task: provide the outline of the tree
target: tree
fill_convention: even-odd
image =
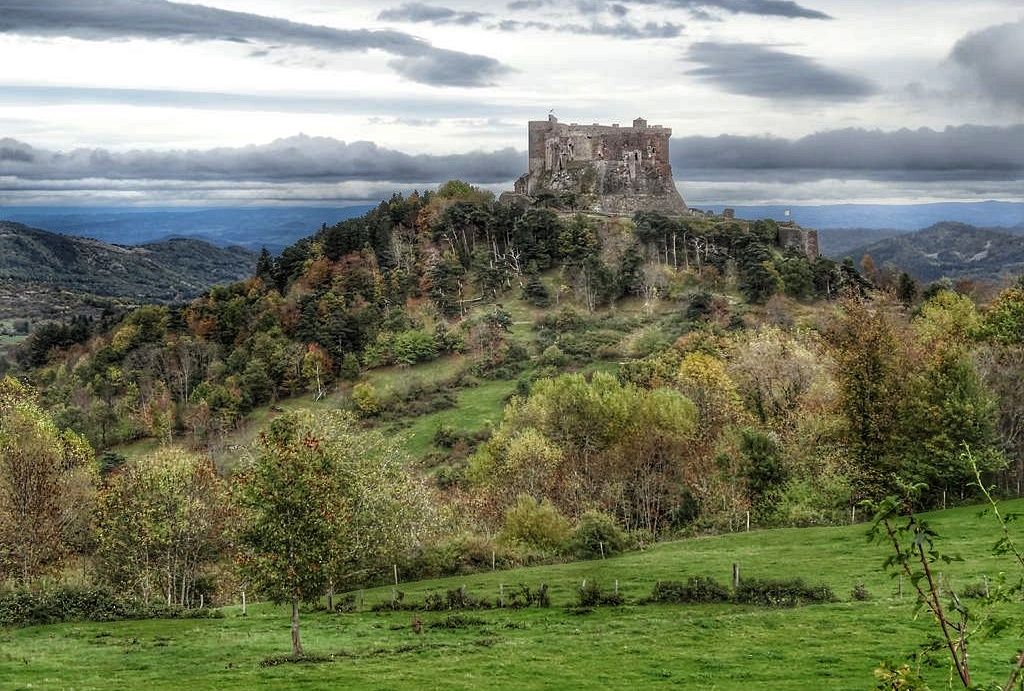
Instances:
[[[227,514],[226,487],[207,458],[168,447],[148,456],[130,461],[114,474],[99,500],[96,561],[101,578],[121,590],[130,591],[148,602],[155,592],[161,592],[168,605],[195,606],[200,579],[207,567],[218,559],[225,545],[224,527]]]
[[[906,272],[901,272],[898,279],[897,290],[897,299],[906,306],[912,305],[917,297],[919,292],[919,288],[917,282]]]
[[[70,431],[59,429],[41,406],[32,392],[11,377],[0,380],[0,577],[11,577],[24,584],[59,567],[67,554],[84,545],[91,520],[95,487],[98,482],[98,472],[92,450],[82,437]]]
[[[255,271],[255,277],[263,281],[264,285],[268,287],[275,286],[274,276],[275,276],[274,262],[267,248],[263,246],[258,258]]]
[[[828,332],[836,367],[835,376],[839,391],[840,406],[847,423],[847,439],[853,459],[861,475],[862,491],[872,496],[880,496],[894,460],[893,441],[896,437],[900,406],[906,388],[907,360],[903,343],[897,335],[896,326],[882,309],[871,307],[853,300],[845,302],[842,314]]]
[[[300,637],[299,604],[316,600],[337,582],[354,577],[417,546],[434,525],[434,513],[425,486],[407,472],[399,440],[361,429],[350,415],[337,413],[320,416],[292,412],[277,419],[258,437],[255,454],[236,483],[235,503],[240,512],[239,555],[242,574],[272,601],[292,603],[292,650],[295,657],[304,655]]]
[[[292,651],[294,657],[304,656],[300,632],[299,604],[319,599],[329,580],[329,566],[339,547],[339,536],[343,533],[348,509],[336,470],[337,448],[331,443],[330,431],[315,423],[310,416],[291,412],[275,420],[257,438],[256,453],[235,484],[235,504],[240,514],[240,526],[238,535],[240,568],[244,578],[275,603],[291,603]]]

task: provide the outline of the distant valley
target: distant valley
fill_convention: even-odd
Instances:
[[[933,281],[942,278],[968,278],[992,280],[1024,274],[1024,229],[995,229],[981,228],[961,223],[943,222],[915,232],[898,234],[854,247],[840,253],[858,261],[865,255],[870,255],[875,265],[880,268],[888,264],[905,271],[921,281]]]
[[[362,215],[372,207],[368,205],[340,207],[303,206],[297,207],[144,208],[116,207],[46,207],[40,206],[0,207],[0,221],[9,221],[46,229],[58,233],[93,238],[118,245],[137,245],[184,237],[202,240],[222,247],[241,246],[257,252],[263,247],[275,252],[316,231],[325,223],[332,225],[338,221]]]
[[[257,257],[256,253],[241,247],[220,248],[200,240],[181,238],[131,247],[110,244],[96,240],[63,235],[14,223],[0,222],[0,319],[19,318],[50,319],[95,312],[118,302],[138,304],[184,300],[194,297],[215,284],[233,282],[252,275]]]

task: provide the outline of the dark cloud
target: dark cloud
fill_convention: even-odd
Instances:
[[[477,24],[487,15],[481,12],[464,12],[441,6],[429,5],[417,2],[410,2],[394,8],[384,10],[378,14],[378,20],[399,22],[470,25]]]
[[[379,181],[409,183],[459,178],[478,183],[499,182],[515,178],[523,172],[526,155],[510,148],[497,151],[446,155],[412,155],[381,147],[371,142],[345,142],[330,138],[299,135],[263,145],[203,150],[167,151],[140,150],[117,152],[101,149],[78,149],[68,152],[42,150],[13,139],[0,139],[0,179],[7,177],[14,180],[92,180],[265,181],[269,182],[302,181]]]
[[[993,26],[966,35],[955,44],[950,58],[970,75],[972,86],[994,101],[1024,107],[1024,20]]]
[[[14,139],[0,139],[0,179],[65,181],[84,180],[133,180],[313,182],[361,181],[407,183],[441,181],[455,177],[485,184],[509,181],[524,173],[525,153],[514,149],[446,155],[412,155],[366,142],[348,143],[331,138],[300,135],[261,145],[203,150],[152,151],[142,150],[119,152],[102,149],[78,149],[66,152],[39,149]],[[1024,125],[997,127],[965,125],[938,130],[928,129],[887,131],[858,129],[829,130],[795,139],[760,136],[675,137],[672,144],[674,170],[679,179],[758,179],[785,176],[795,179],[859,178],[931,181],[938,179],[981,180],[1024,179]]]
[[[604,11],[608,7],[613,12],[628,11],[628,5],[650,5],[673,9],[683,9],[691,12],[695,18],[712,19],[708,11],[713,10],[734,14],[747,14],[771,17],[821,19],[831,19],[830,15],[801,5],[791,0],[621,0],[615,3],[608,3],[601,0],[577,0],[574,4],[582,13],[587,14],[596,11]],[[517,0],[508,4],[508,8],[515,11],[530,10],[561,4],[558,0]]]
[[[402,32],[336,28],[301,23],[249,13],[231,11],[200,5],[150,0],[0,0],[0,33],[73,38],[98,41],[137,38],[185,41],[196,40],[228,41],[276,46],[306,47],[329,52],[361,52],[379,50],[395,56],[390,66],[407,79],[436,86],[480,87],[490,84],[507,69],[490,57],[437,48],[423,40]]]
[[[698,176],[702,179],[754,180],[771,179],[817,180],[835,178],[889,180],[1024,180],[1024,125],[1001,127],[964,125],[937,130],[926,128],[891,131],[848,129],[826,131],[793,140],[772,137],[732,136],[675,138],[672,143],[673,168],[677,177],[684,180]]]
[[[747,14],[790,18],[831,19],[830,15],[820,11],[808,8],[790,0],[633,0],[647,4],[658,4],[668,7],[681,8],[698,11],[710,9],[716,9],[735,14]]]
[[[484,27],[509,32],[532,30],[609,37],[629,40],[678,37],[682,32],[682,25],[666,22],[632,23],[624,18],[629,9],[619,3],[606,2],[602,0],[580,0],[574,5],[581,15],[592,16],[608,13],[617,19],[614,23],[607,23],[594,19],[586,23],[571,22],[525,21],[506,19],[490,22]],[[483,23],[488,14],[477,12],[461,12],[451,8],[414,2],[382,11],[377,18],[383,21],[398,21],[416,23],[475,25]],[[546,3],[512,3],[512,9],[534,9]]]
[[[512,32],[527,30],[533,30],[615,38],[630,40],[675,38],[681,35],[684,27],[680,24],[648,22],[641,25],[622,20],[610,25],[596,20],[586,24],[576,23],[555,23],[540,21],[503,20],[493,27],[503,31]]]
[[[687,72],[730,93],[780,100],[799,99],[850,101],[864,98],[875,92],[875,86],[867,80],[826,67],[811,58],[785,52],[773,47],[758,44],[702,42],[692,44],[686,56],[687,60],[701,65]]]

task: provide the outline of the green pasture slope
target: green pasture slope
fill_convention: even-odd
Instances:
[[[895,597],[895,583],[879,570],[885,549],[866,543],[864,525],[842,527],[759,531],[667,543],[611,559],[523,569],[401,585],[408,599],[420,600],[429,591],[465,585],[470,593],[494,599],[501,585],[549,583],[554,606],[545,610],[465,612],[470,624],[459,628],[430,628],[449,616],[441,613],[422,613],[423,634],[412,631],[412,613],[304,614],[303,633],[307,653],[334,654],[334,661],[261,667],[262,659],[289,651],[288,615],[284,607],[252,605],[244,618],[237,608],[226,608],[224,619],[67,624],[0,630],[0,688],[7,689],[371,689],[562,689],[683,688],[691,689],[858,690],[874,688],[873,669],[880,660],[909,654],[932,633],[931,623],[923,616],[914,622],[911,599]],[[629,605],[578,613],[566,609],[581,578],[596,579],[610,588],[616,580],[630,600],[648,594],[654,581],[709,574],[727,583],[734,561],[748,577],[799,577],[831,585],[842,602],[782,611],[730,605],[701,606]],[[931,517],[949,549],[967,558],[945,570],[945,579],[964,585],[1012,568],[1011,563],[989,555],[996,536],[991,517],[981,517],[976,506],[936,513]],[[981,681],[1003,679],[1017,640],[1011,635],[976,644],[971,654],[975,675]],[[939,666],[926,670],[936,689],[945,687],[947,670]],[[851,601],[850,590],[860,582],[874,595],[870,601]],[[390,587],[361,593],[367,605],[390,597]],[[1007,503],[1007,510],[1024,510],[1024,501]]]

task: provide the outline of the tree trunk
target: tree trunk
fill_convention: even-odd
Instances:
[[[293,598],[292,603],[291,636],[292,638],[292,651],[293,657],[299,658],[304,656],[300,635],[299,606],[299,601]]]

